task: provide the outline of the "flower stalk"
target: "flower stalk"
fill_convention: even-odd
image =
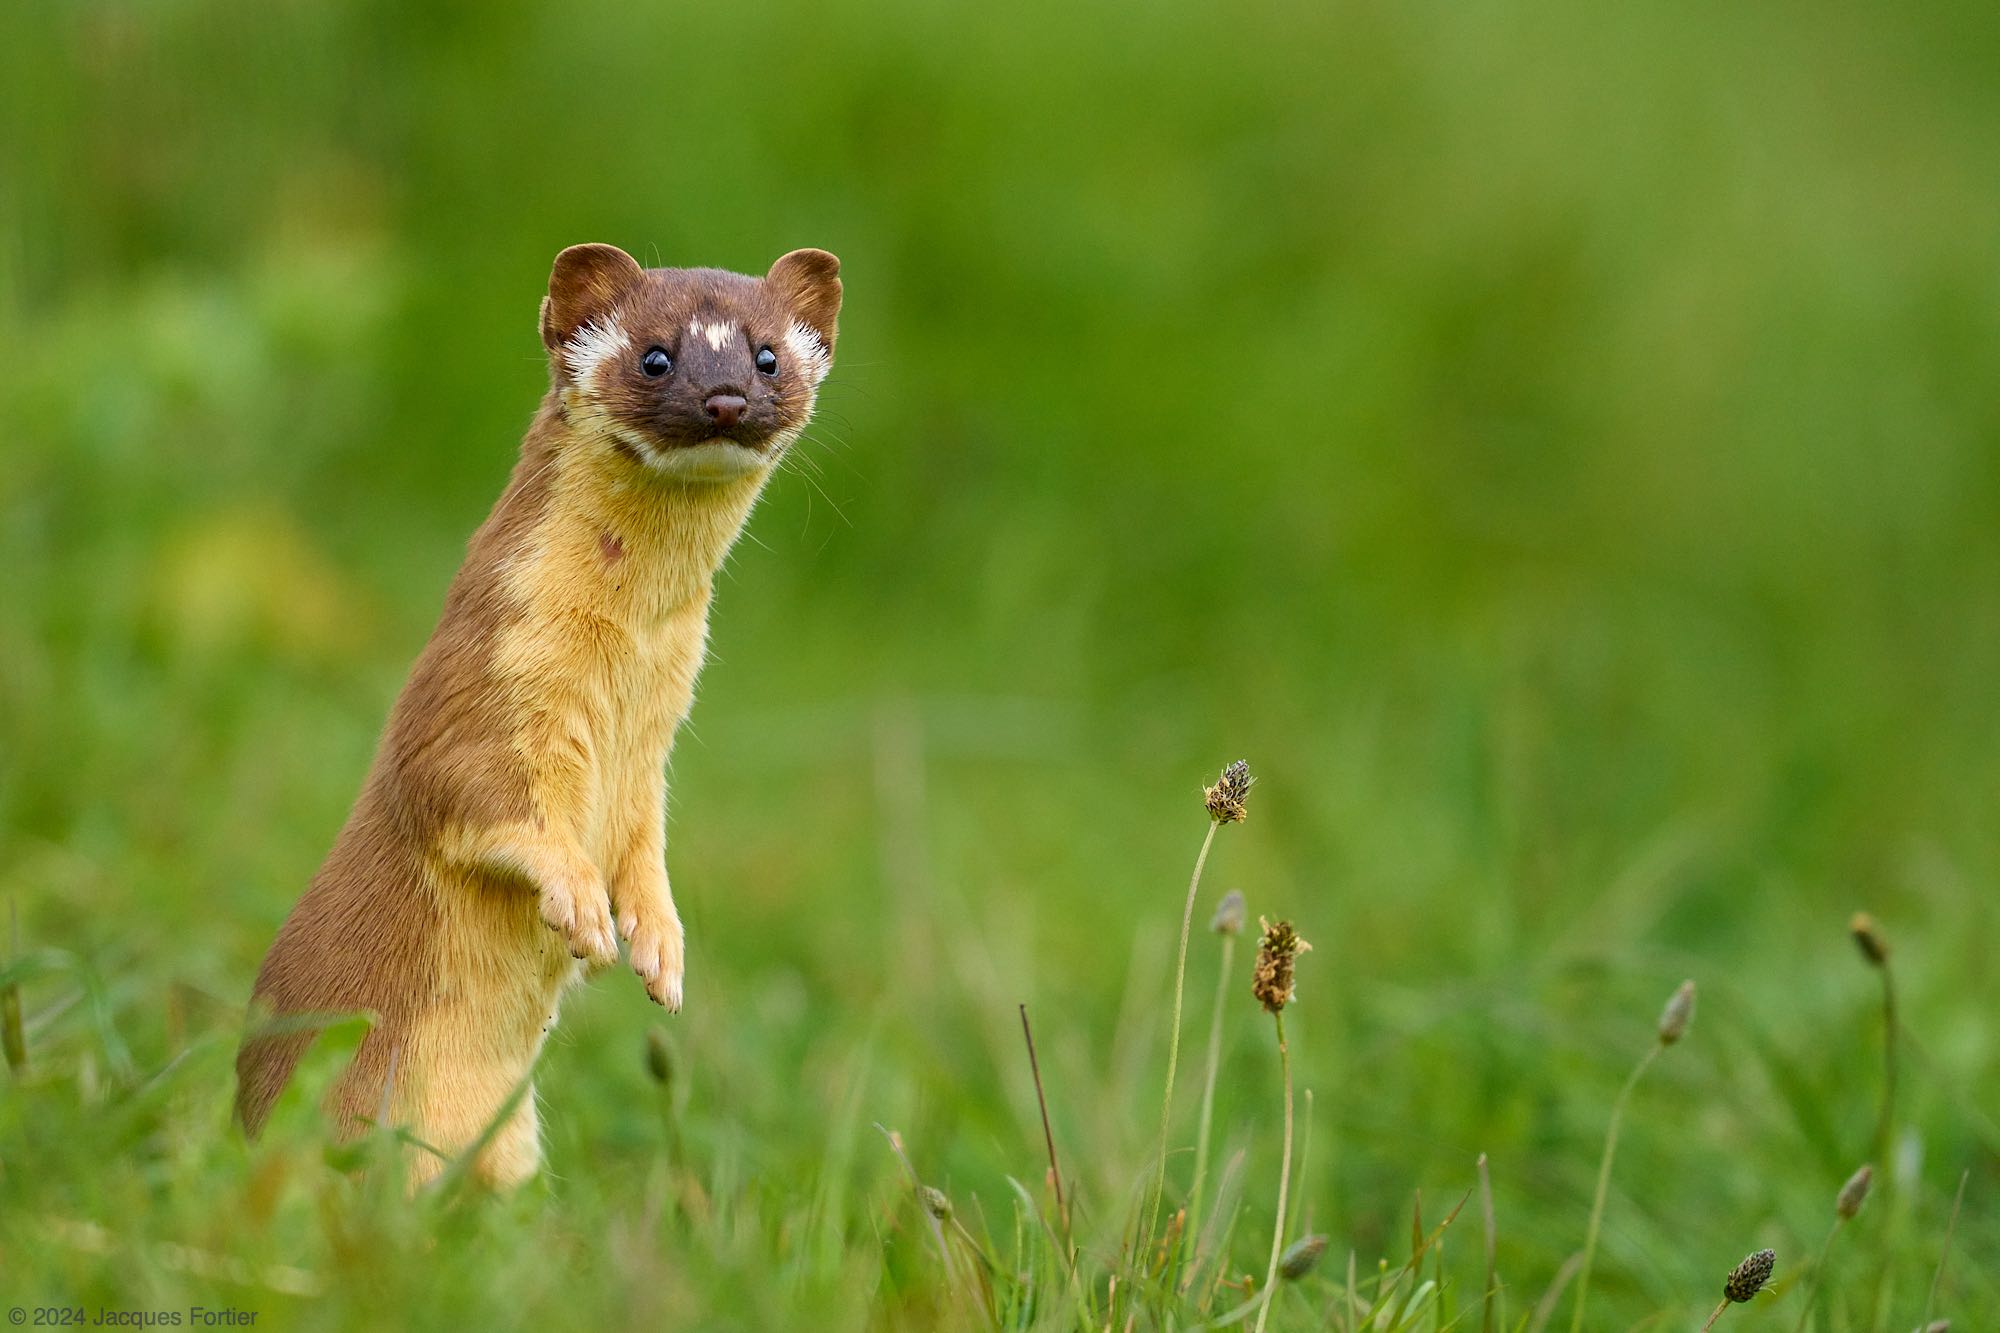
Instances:
[[[1312,948],[1297,933],[1289,921],[1262,921],[1262,933],[1253,978],[1253,994],[1274,1018],[1282,1073],[1284,1104],[1281,1169],[1273,1223],[1273,1236],[1263,1295],[1253,1333],[1263,1333],[1275,1293],[1283,1253],[1294,1131],[1292,1074],[1282,1012],[1295,995],[1295,956]]]
[[[1200,1241],[1200,1223],[1208,1168],[1216,1083],[1218,1075],[1228,983],[1232,973],[1236,937],[1241,931],[1245,915],[1245,899],[1240,891],[1232,890],[1223,898],[1210,922],[1210,929],[1221,937],[1221,956],[1210,1028],[1197,1134],[1194,1173],[1188,1206],[1187,1235],[1198,1253]]]
[[[1803,1333],[1823,1281],[1823,1276],[1834,1242],[1842,1227],[1857,1215],[1868,1194],[1873,1178],[1873,1164],[1864,1164],[1850,1176],[1836,1196],[1834,1221],[1812,1270],[1811,1278],[1794,1332]]]
[[[1690,979],[1677,988],[1665,1005],[1656,1028],[1656,1040],[1634,1068],[1613,1103],[1597,1178],[1595,1192],[1577,1277],[1577,1292],[1570,1333],[1582,1333],[1588,1290],[1624,1109],[1636,1086],[1660,1054],[1683,1037],[1695,1013],[1696,984]]]
[[[1151,1249],[1164,1187],[1183,1007],[1186,961],[1194,907],[1206,860],[1218,829],[1224,825],[1243,821],[1247,816],[1247,796],[1254,781],[1244,761],[1238,760],[1225,767],[1216,784],[1204,790],[1204,806],[1211,819],[1197,857],[1184,902],[1175,974],[1168,1061],[1160,1125],[1154,1185],[1138,1252],[1143,1254]]]

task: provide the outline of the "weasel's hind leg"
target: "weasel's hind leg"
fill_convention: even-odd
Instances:
[[[500,1086],[497,1080],[482,1080],[487,1086],[476,1090],[460,1085],[447,1097],[424,1099],[421,1104],[404,1106],[402,1120],[427,1147],[411,1146],[406,1162],[411,1189],[421,1188],[443,1174],[456,1159],[472,1149],[499,1116],[499,1122],[471,1168],[473,1177],[494,1189],[509,1190],[536,1175],[542,1159],[538,1110],[532,1082],[509,1107],[515,1086]]]
[[[540,1169],[542,1157],[538,1111],[534,1090],[531,1084],[474,1165],[474,1174],[491,1187],[502,1190],[511,1189],[534,1177]]]

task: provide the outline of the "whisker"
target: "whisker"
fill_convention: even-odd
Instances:
[[[803,465],[807,460],[795,449],[787,452],[785,459],[781,460],[780,468],[797,456],[801,464],[795,471],[819,497],[826,502],[843,524],[853,529],[854,525],[839,505]],[[810,496],[808,514],[810,517]]]

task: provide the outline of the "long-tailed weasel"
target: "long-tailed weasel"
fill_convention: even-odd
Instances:
[[[587,968],[615,963],[621,934],[650,996],[672,1011],[682,1004],[684,941],[664,862],[665,762],[703,661],[712,579],[775,464],[804,430],[831,360],[842,289],[834,256],[811,248],[784,255],[761,280],[713,269],[647,269],[613,246],[583,244],[557,256],[539,320],[552,380],[504,494],[472,540],[437,627],[395,705],[362,791],[332,851],[283,926],[256,979],[253,1007],[271,1015],[366,1010],[377,1020],[330,1094],[330,1110],[347,1133],[388,1109],[393,1120],[445,1154],[470,1146],[530,1074],[565,988]],[[238,1055],[238,1116],[254,1134],[313,1036],[252,1030]],[[503,1186],[533,1175],[541,1159],[536,1104],[530,1089],[474,1165],[479,1176]],[[410,1159],[418,1181],[443,1165],[429,1152]]]

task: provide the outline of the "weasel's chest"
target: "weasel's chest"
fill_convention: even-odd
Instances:
[[[635,804],[658,806],[661,775],[675,731],[689,709],[707,646],[707,587],[669,556],[671,543],[623,538],[595,526],[569,525],[526,557],[508,576],[519,616],[500,638],[495,664],[528,723],[566,737],[568,753],[581,763],[586,798],[613,839]]]
[[[695,685],[706,653],[706,608],[674,613],[654,623],[626,626],[618,644],[607,661],[601,703],[603,742],[622,740],[650,754],[653,765],[663,760],[675,730],[690,709]]]
[[[585,837],[600,861],[608,865],[648,821],[659,820],[664,793],[664,768],[676,729],[687,714],[703,651],[701,625],[633,638],[607,665],[602,688],[592,706],[586,709],[591,752],[595,759],[593,814]]]

